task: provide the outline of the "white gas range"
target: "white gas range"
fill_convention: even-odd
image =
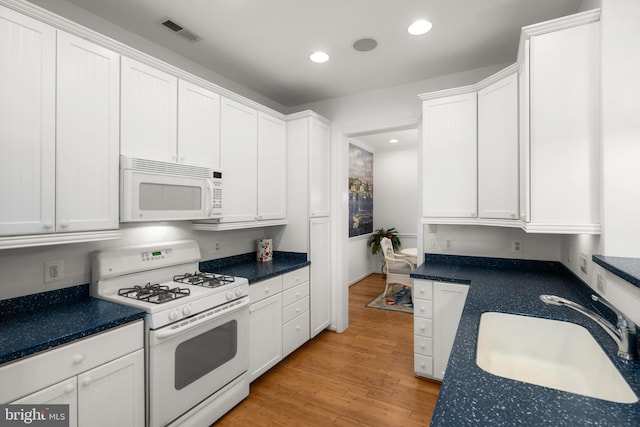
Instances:
[[[145,310],[145,344],[147,367],[147,421],[149,426],[208,426],[248,395],[249,383],[246,372],[249,364],[248,346],[249,304],[247,279],[199,272],[198,265],[201,256],[197,241],[184,240],[157,244],[126,247],[97,252],[92,257],[92,296],[139,308]]]

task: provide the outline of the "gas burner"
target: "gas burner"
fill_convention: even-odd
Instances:
[[[232,276],[201,272],[197,272],[193,274],[187,273],[174,276],[173,281],[180,283],[182,283],[199,286],[213,288],[225,285],[234,282],[235,278]]]
[[[190,290],[185,288],[178,288],[180,287],[171,288],[165,285],[146,283],[148,284],[142,286],[136,285],[130,288],[123,288],[118,291],[118,295],[133,299],[144,301],[156,304],[161,304],[167,302],[186,296],[190,295]]]

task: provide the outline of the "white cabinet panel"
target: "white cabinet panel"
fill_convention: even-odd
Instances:
[[[69,405],[69,412],[68,427],[74,427],[78,426],[77,413],[78,408],[77,397],[77,378],[74,377],[53,385],[30,395],[10,403],[13,404],[56,404]]]
[[[177,142],[177,78],[161,71],[126,57],[122,57],[121,86],[121,154],[128,156],[153,160],[171,162],[177,162],[176,148]]]
[[[310,220],[310,245],[309,256],[311,261],[310,276],[310,309],[311,315],[310,319],[311,337],[314,337],[331,324],[331,315],[330,250],[330,218],[325,217],[323,218],[314,218]]]
[[[223,97],[221,103],[221,167],[224,175],[224,216],[220,222],[232,222],[255,221],[257,214],[257,141],[258,133],[257,110]]]
[[[56,52],[54,28],[4,7],[0,6],[0,89],[0,195],[2,199],[0,206],[0,235],[54,232],[55,191],[55,56]]]
[[[423,156],[422,160],[423,176],[423,217],[446,217],[473,218],[477,216],[477,99],[476,92],[423,101]]]
[[[281,360],[283,355],[282,352],[282,295],[279,293],[251,305],[250,310],[250,362],[249,371],[250,381],[254,380],[265,372]]]
[[[60,31],[58,35],[57,110],[56,231],[61,232],[113,229],[118,228],[119,172],[118,164],[119,140],[119,55],[85,40]]]
[[[220,96],[213,92],[188,82],[180,80],[178,86],[178,162],[198,166],[216,169],[220,167]]]
[[[283,325],[283,356],[286,356],[303,344],[309,340],[309,313],[308,311]]]
[[[478,91],[478,210],[480,218],[511,219],[518,219],[519,184],[518,177],[518,78],[516,72],[491,85]]]
[[[309,121],[309,203],[310,217],[321,217],[330,216],[330,127],[312,116]]]
[[[456,334],[468,292],[468,285],[434,282],[434,312],[433,316],[434,338],[433,368],[434,376],[441,379],[443,378]]]
[[[258,112],[258,154],[257,165],[258,169],[257,186],[257,215],[259,220],[280,219],[285,218],[286,214],[286,125],[284,121],[262,112]]]

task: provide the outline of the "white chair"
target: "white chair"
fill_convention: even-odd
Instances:
[[[390,285],[396,283],[404,285],[410,288],[413,294],[413,280],[410,276],[410,274],[417,266],[406,257],[397,255],[394,252],[392,243],[390,239],[385,237],[381,239],[380,244],[385,261],[386,279],[386,285],[384,295],[386,296]]]

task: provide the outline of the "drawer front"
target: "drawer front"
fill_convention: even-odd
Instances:
[[[309,295],[309,286],[308,282],[304,283],[289,289],[283,292],[283,307],[286,307],[294,302],[299,301],[303,299]]]
[[[288,289],[295,286],[309,281],[309,267],[305,267],[288,273],[283,274],[283,289]]]
[[[309,312],[307,312],[283,325],[283,357],[289,354],[307,341],[309,340],[310,335]]]
[[[433,317],[433,304],[431,300],[420,299],[418,298],[413,298],[414,310],[414,317],[431,318]]]
[[[414,293],[413,297],[416,298],[431,300],[433,299],[433,283],[429,281],[421,280],[414,280]]]
[[[142,320],[111,330],[29,357],[8,364],[0,368],[0,384],[11,384],[10,387],[0,387],[0,403],[10,402],[82,373],[144,347],[143,324]]]
[[[428,337],[433,337],[433,332],[432,319],[425,318],[419,317],[414,317],[414,334],[419,336]]]
[[[432,338],[419,336],[414,336],[414,353],[415,353],[427,356],[433,356],[433,343]]]
[[[432,377],[433,373],[433,361],[432,357],[418,354],[414,354],[414,370],[417,375]]]
[[[309,311],[309,297],[307,296],[289,305],[283,309],[283,324],[287,323],[300,315],[305,313]]]
[[[282,277],[278,276],[273,278],[251,284],[249,290],[250,301],[254,303],[268,297],[282,292]]]

